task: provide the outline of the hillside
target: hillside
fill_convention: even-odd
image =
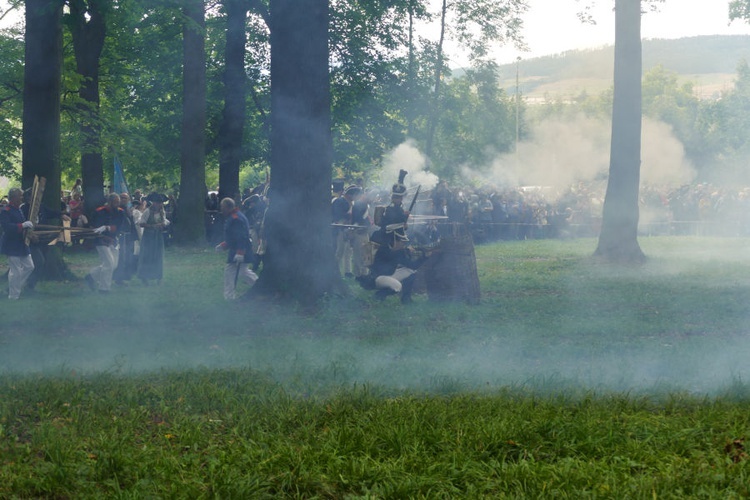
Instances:
[[[721,91],[732,87],[738,63],[743,59],[750,60],[750,35],[723,36],[718,35],[682,38],[673,40],[653,39],[643,41],[643,72],[660,65],[678,74],[682,80],[693,82],[698,97],[709,99],[718,97]],[[612,45],[596,49],[567,51],[559,54],[520,61],[518,67],[520,92],[530,101],[553,97],[576,95],[584,91],[596,94],[612,86],[614,49]],[[516,94],[516,64],[499,65],[499,76],[501,84],[509,94]]]

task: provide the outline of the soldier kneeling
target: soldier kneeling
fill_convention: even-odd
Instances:
[[[370,274],[356,279],[364,289],[376,289],[376,299],[383,300],[390,295],[401,294],[401,302],[406,304],[411,302],[411,296],[417,270],[426,260],[426,256],[415,257],[407,245],[408,239],[405,233],[405,223],[387,225],[374,233],[371,240],[379,245],[370,268]]]

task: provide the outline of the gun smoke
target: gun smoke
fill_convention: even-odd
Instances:
[[[459,303],[446,306],[426,304],[436,314],[463,316],[472,335],[445,343],[445,336],[409,332],[408,310],[392,310],[388,314],[405,315],[403,322],[393,322],[395,331],[361,332],[351,325],[332,340],[293,331],[281,340],[252,334],[232,348],[225,348],[220,337],[211,344],[184,337],[182,332],[155,332],[134,337],[109,334],[103,327],[99,335],[86,335],[50,350],[21,335],[9,336],[0,352],[0,372],[13,373],[117,372],[125,374],[175,369],[248,367],[267,373],[282,384],[303,381],[347,387],[353,384],[371,384],[398,390],[443,390],[448,387],[464,390],[517,386],[541,387],[562,386],[599,390],[632,391],[666,388],[706,393],[718,391],[748,376],[746,366],[750,343],[710,340],[692,343],[690,348],[678,348],[682,339],[665,337],[638,347],[587,344],[545,333],[543,343],[529,318],[508,316],[499,323],[487,323],[473,315],[482,311]],[[536,185],[564,188],[573,184],[607,179],[609,141],[607,124],[581,117],[571,122],[547,122],[537,127],[516,153],[498,156],[489,166],[464,166],[464,182],[492,184],[501,187]],[[642,181],[676,186],[694,179],[695,172],[685,159],[683,148],[665,124],[644,121]],[[648,276],[676,274],[723,259],[733,263],[747,259],[740,240],[712,242],[709,250],[680,248],[674,255],[649,253],[650,261],[640,273]],[[438,178],[427,169],[428,160],[409,140],[385,156],[380,181],[384,186],[393,183],[401,168],[408,170],[410,184],[433,188]],[[575,310],[556,319],[565,331],[614,328],[619,316],[598,312],[593,304],[587,310]],[[165,313],[157,309],[131,312],[147,318]],[[564,293],[575,298],[577,284],[572,281]],[[636,317],[644,311],[635,310],[619,313]],[[253,326],[261,333],[265,327],[262,321]],[[227,314],[244,314],[240,308]],[[746,286],[750,283],[736,283],[732,286]],[[576,303],[576,309],[588,306]],[[498,308],[503,301],[495,299]]]

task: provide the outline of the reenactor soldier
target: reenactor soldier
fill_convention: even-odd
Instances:
[[[248,263],[252,262],[253,257],[252,244],[250,238],[250,230],[248,220],[235,204],[233,198],[223,198],[220,203],[220,207],[224,220],[224,240],[215,247],[216,251],[228,250],[224,273],[224,289],[223,293],[226,300],[232,300],[236,298],[236,288],[237,282],[240,277],[251,286],[257,281],[258,277],[253,271],[248,268]]]
[[[34,268],[25,285],[25,294],[33,294],[37,283],[41,278],[46,264],[45,251],[46,245],[39,241],[38,237],[32,234],[30,238],[29,246],[32,259],[34,263]],[[58,219],[70,221],[70,217],[60,211],[52,210],[41,204],[36,220],[31,221],[35,226],[41,224],[50,224],[54,219]],[[30,188],[25,190],[23,194],[24,200],[21,210],[26,220],[30,220],[32,196],[32,189]]]
[[[383,229],[393,224],[404,224],[404,232],[406,229],[406,223],[409,216],[409,212],[403,208],[403,198],[407,190],[404,181],[407,174],[406,170],[400,170],[399,175],[398,182],[392,186],[391,195],[391,202],[386,208],[379,222],[380,229]]]
[[[416,256],[407,245],[409,240],[406,234],[409,211],[403,209],[403,198],[406,192],[404,180],[407,173],[404,169],[399,172],[398,182],[393,185],[391,192],[391,203],[386,209],[379,221],[380,228],[370,238],[378,247],[371,266],[369,275],[361,277],[357,280],[363,288],[377,290],[375,297],[383,301],[387,296],[401,293],[401,303],[407,304],[411,302],[411,296],[417,270],[426,260],[426,255]]]
[[[0,251],[8,257],[9,272],[8,277],[8,298],[12,300],[18,300],[25,284],[34,269],[34,265],[29,247],[25,241],[25,230],[33,229],[34,224],[27,220],[20,208],[23,200],[23,191],[19,188],[10,188],[8,195],[8,203],[0,212],[0,226],[3,234],[0,243]]]
[[[96,249],[100,259],[99,266],[92,268],[85,278],[88,285],[94,291],[98,289],[100,293],[108,293],[111,289],[113,273],[117,266],[119,258],[117,243],[119,234],[123,231],[127,224],[124,210],[120,206],[120,195],[116,193],[110,193],[107,204],[96,209],[92,218],[92,224],[95,228],[94,233],[98,235],[95,241]]]

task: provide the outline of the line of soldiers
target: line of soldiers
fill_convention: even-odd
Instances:
[[[163,274],[164,243],[162,233],[170,223],[166,216],[164,205],[168,198],[160,193],[152,193],[145,199],[148,205],[137,211],[131,204],[128,194],[110,193],[105,204],[94,211],[86,237],[91,239],[99,257],[99,263],[84,278],[91,290],[107,294],[111,289],[113,281],[122,284],[136,274],[146,286],[149,280],[161,281]],[[30,202],[28,198],[30,191],[25,192],[16,187],[9,190],[8,203],[0,212],[0,225],[3,231],[0,247],[0,252],[8,256],[8,298],[16,301],[22,293],[32,294],[45,265],[44,244],[32,230],[38,226],[44,226],[55,220],[71,221],[68,215],[53,211],[41,206],[37,220],[29,220]]]

